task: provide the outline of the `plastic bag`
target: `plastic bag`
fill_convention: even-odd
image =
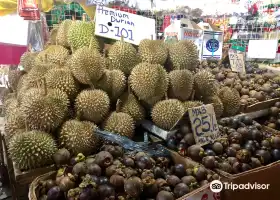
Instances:
[[[43,50],[44,44],[43,30],[42,26],[42,22],[41,20],[39,21],[29,21],[29,27],[28,34],[29,32],[28,39],[28,44],[31,49],[29,50],[33,52],[38,52]]]
[[[96,134],[103,138],[119,145],[123,147],[124,149],[133,153],[136,152],[144,152],[150,155],[151,156],[164,157],[168,157],[170,156],[170,152],[163,146],[159,144],[152,144],[144,143],[138,144],[138,143],[131,140],[129,138],[118,135],[105,131],[98,129],[95,130]]]

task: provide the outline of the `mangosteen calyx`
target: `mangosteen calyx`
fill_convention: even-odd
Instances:
[[[79,185],[80,188],[85,188],[90,186],[94,188],[98,187],[97,186],[97,184],[93,181],[92,177],[88,174],[82,178],[82,181]]]

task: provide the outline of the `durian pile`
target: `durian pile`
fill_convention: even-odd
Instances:
[[[16,71],[10,71],[9,80],[12,91],[5,99],[5,130],[10,157],[20,170],[27,170],[52,164],[52,156],[58,148],[66,148],[74,155],[81,153],[89,155],[99,148],[103,141],[95,133],[96,127],[130,138],[134,136],[135,126],[138,121],[145,119],[150,119],[158,126],[168,131],[175,123],[189,108],[202,105],[203,103],[213,103],[217,117],[235,115],[239,110],[240,98],[236,90],[230,87],[220,87],[211,72],[204,70],[195,71],[199,62],[195,44],[190,41],[181,41],[174,44],[165,45],[162,41],[143,39],[137,49],[132,45],[121,40],[114,43],[107,52],[103,52],[104,46],[103,39],[93,34],[95,26],[93,22],[64,20],[60,25],[58,29],[52,32],[50,40],[43,51],[36,53],[27,52],[21,58],[21,64],[24,68],[24,72]]]

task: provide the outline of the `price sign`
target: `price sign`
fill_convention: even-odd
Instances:
[[[230,49],[228,55],[229,53],[229,58],[232,71],[242,73],[246,73],[245,66],[244,57],[244,53],[236,50]]]
[[[105,7],[106,6],[97,5],[96,9],[95,20],[95,34],[99,36],[117,40],[120,40],[123,35],[124,41],[137,45],[139,44],[142,39],[150,39],[151,37],[156,38],[155,29],[155,20],[150,18],[143,17],[139,15],[134,14],[109,8]]]
[[[198,107],[190,108],[188,111],[194,137],[197,144],[204,145],[209,143],[220,137],[220,135],[216,118],[213,105],[211,104],[206,104],[208,105],[203,105]]]

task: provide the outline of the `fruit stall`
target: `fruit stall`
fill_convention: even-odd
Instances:
[[[49,30],[47,18],[43,13],[36,15],[37,10],[54,13],[45,3],[44,9],[24,10],[19,15],[29,22],[26,50],[17,61],[20,67],[7,70],[8,82],[0,95],[3,104],[4,126],[0,136],[1,165],[7,169],[7,175],[0,175],[8,179],[6,184],[11,188],[13,199],[46,200],[126,200],[130,199],[149,200],[245,200],[249,199],[260,200],[279,200],[280,152],[280,75],[254,62],[245,62],[245,45],[232,40],[227,55],[222,55],[224,32],[208,21],[197,23],[185,19],[175,20],[163,34],[177,39],[157,40],[156,19],[142,16],[131,10],[117,7],[98,5],[94,6],[95,20],[87,13],[87,9],[81,13],[81,18],[71,17],[56,21]],[[27,13],[34,17],[31,25]]]

